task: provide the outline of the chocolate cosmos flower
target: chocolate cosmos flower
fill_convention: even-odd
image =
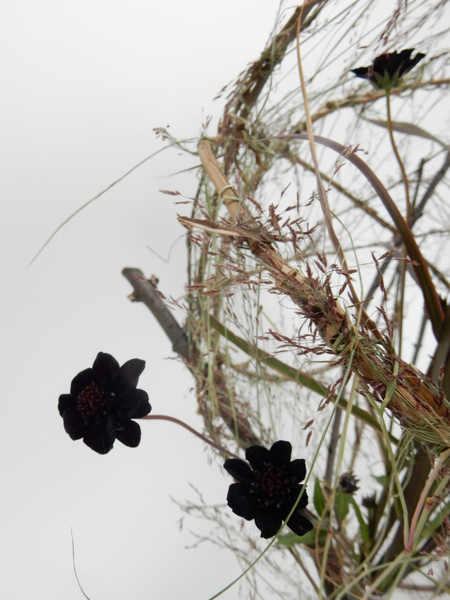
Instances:
[[[343,493],[353,495],[359,488],[358,484],[359,480],[351,473],[345,473],[340,477],[339,482],[339,488]]]
[[[251,446],[246,451],[246,458],[252,468],[243,461],[238,459],[229,459],[224,464],[224,468],[239,482],[230,485],[227,497],[228,504],[234,513],[248,520],[254,519],[256,525],[261,532],[261,537],[266,538],[273,537],[287,518],[298,498],[303,486],[299,482],[305,478],[306,472],[305,459],[299,459],[290,462],[292,447],[288,441],[276,441],[269,450],[261,446]],[[305,508],[309,500],[305,490],[302,495],[295,510],[287,523],[288,527],[295,533],[300,536],[305,534],[313,528],[312,523],[301,514],[301,509]]]
[[[414,49],[405,49],[399,53],[395,52],[383,54],[375,58],[373,64],[368,67],[359,67],[351,71],[358,77],[370,80],[375,88],[388,90],[397,86],[400,79],[404,74],[408,72],[426,56],[422,53],[417,53],[415,57],[411,59],[411,55]]]
[[[145,367],[145,362],[138,359],[128,360],[121,368],[113,356],[100,352],[94,362],[93,367],[80,372],[72,381],[70,393],[59,396],[58,410],[63,419],[65,430],[73,440],[82,439],[92,449],[101,454],[106,454],[111,450],[116,438],[127,446],[135,447],[139,445],[141,435],[140,426],[130,419],[141,418],[150,412],[151,408],[146,391],[135,389],[140,375]]]

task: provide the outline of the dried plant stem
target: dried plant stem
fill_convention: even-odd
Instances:
[[[430,474],[421,494],[414,513],[411,523],[409,536],[405,544],[405,551],[408,553],[412,553],[414,546],[414,539],[417,523],[422,510],[431,487],[450,454],[450,448],[440,455],[435,466]]]
[[[242,460],[242,458],[232,452],[217,444],[184,422],[176,418],[166,415],[147,415],[141,419],[148,420],[163,420],[174,423],[181,426],[194,435],[212,447],[220,452],[221,454]]]
[[[422,216],[425,206],[428,201],[432,196],[437,186],[444,177],[450,167],[450,151],[448,151],[445,158],[444,162],[437,172],[434,176],[419,203],[415,208],[412,217],[412,222],[414,223]]]
[[[377,193],[391,217],[407,250],[422,291],[436,339],[439,335],[444,316],[442,305],[431,277],[427,263],[424,258],[408,224],[405,220],[383,184],[372,170],[352,151],[340,144],[330,139],[319,136],[314,136],[315,141],[331,149],[345,157],[361,171]],[[289,135],[278,136],[274,139],[299,139],[308,140],[308,136],[304,134],[293,134]]]
[[[401,172],[401,175],[405,190],[406,206],[407,215],[406,216],[406,222],[411,225],[412,214],[412,210],[410,198],[409,183],[404,164],[400,156],[394,137],[391,113],[391,100],[390,91],[386,91],[387,121],[389,136],[392,148]],[[402,352],[403,328],[403,315],[406,272],[406,262],[403,261],[399,267],[399,273],[400,277],[399,286],[399,296],[397,306],[398,340],[398,352],[400,356]],[[406,249],[404,257],[406,259]]]
[[[332,178],[320,170],[320,178],[325,181],[342,194],[351,200],[352,203],[358,208],[362,210],[385,229],[389,230],[392,234],[397,234],[397,229],[379,216],[377,212],[365,202],[355,197],[351,193]],[[290,152],[286,156],[293,164],[299,164],[306,170],[314,172],[314,167],[300,157]]]
[[[331,435],[328,446],[328,452],[326,468],[324,479],[331,484],[333,474],[336,451],[338,440],[339,439],[340,425],[342,414],[342,410],[335,411]]]
[[[126,268],[121,272],[133,286],[134,290],[130,297],[133,302],[141,301],[149,308],[172,343],[173,350],[177,352],[196,379],[199,385],[205,386],[204,376],[196,369],[194,361],[196,354],[196,348],[194,344],[190,344],[184,330],[178,323],[161,298],[155,286],[145,278],[141,270],[134,268]],[[259,443],[259,438],[253,433],[250,423],[244,414],[237,410],[229,396],[224,377],[219,370],[214,376],[214,384],[218,392],[218,408],[220,415],[225,423],[236,438],[239,444],[244,447]]]
[[[302,29],[310,24],[320,12],[322,7],[326,5],[327,0],[306,0],[302,5],[298,6],[283,27],[261,54],[260,58],[249,66],[247,71],[240,77],[236,88],[227,104],[221,125],[219,138],[225,149],[224,169],[226,174],[234,162],[242,139],[242,124],[246,122],[261,93],[274,70],[283,60],[290,44],[295,40],[298,22],[300,18]]]
[[[293,558],[295,560],[307,577],[316,593],[319,594],[319,588],[312,577],[309,572],[309,570],[304,564],[301,558],[295,550],[295,549],[290,548],[289,551]]]
[[[326,193],[321,179],[314,138],[305,81],[304,78],[302,62],[300,52],[300,29],[302,14],[300,12],[297,25],[297,60],[303,98],[306,122],[306,126],[309,144],[315,172],[321,206],[325,221],[327,231],[334,249],[345,271],[348,272],[348,268],[343,249],[334,230],[331,213]],[[354,303],[358,302],[356,295],[354,295]]]
[[[155,286],[148,280],[144,276],[141,270],[134,268],[124,268],[122,271],[123,276],[128,280],[133,287],[134,291],[130,298],[133,302],[141,301],[149,308],[157,320],[172,343],[172,349],[189,362],[189,343],[185,333],[161,298]]]
[[[332,100],[327,101],[325,105],[315,112],[311,117],[313,123],[328,116],[338,110],[349,107],[355,107],[361,105],[372,104],[385,96],[384,90],[373,90],[363,95],[357,95],[353,93],[344,99]],[[440,79],[434,79],[420,82],[414,81],[409,84],[404,84],[391,90],[391,95],[399,95],[407,90],[413,90],[432,86],[436,87],[447,86],[450,82],[450,78],[444,78]],[[301,133],[303,130],[303,122],[295,127],[293,133]]]
[[[399,274],[399,283],[398,287],[399,291],[399,296],[397,304],[397,313],[396,318],[398,330],[398,353],[400,357],[402,354],[403,333],[404,315],[405,290],[406,282],[407,258],[406,249],[404,249],[403,251],[404,257],[403,255],[404,260],[400,262],[398,266]]]

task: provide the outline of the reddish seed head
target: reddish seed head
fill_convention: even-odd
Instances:
[[[102,412],[103,407],[107,404],[107,399],[104,392],[93,382],[91,384],[85,387],[77,397],[77,408],[81,414],[82,418],[85,420],[98,417]]]
[[[289,478],[283,469],[270,466],[265,470],[257,473],[257,479],[254,485],[255,489],[264,495],[265,502],[267,505],[272,504],[277,504],[291,492]]]

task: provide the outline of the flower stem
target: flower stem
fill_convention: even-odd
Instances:
[[[411,216],[411,206],[409,188],[409,184],[404,164],[401,158],[396,145],[393,133],[393,129],[391,115],[390,91],[386,91],[387,109],[387,119],[389,135],[393,151],[399,165],[401,173],[402,179],[405,189],[407,209],[407,216],[406,220],[409,225]]]
[[[148,415],[142,418],[148,420],[163,420],[175,423],[183,427],[196,436],[220,452],[228,456],[242,460],[239,456],[233,453],[219,445],[214,442],[188,425],[184,422],[176,418],[166,415]]]
[[[406,219],[407,224],[410,225],[411,221],[412,213],[408,180],[404,164],[401,158],[396,145],[393,132],[391,113],[390,91],[386,91],[387,111],[387,119],[389,135],[393,151],[399,165],[403,183],[405,188],[406,202],[406,208],[407,212]],[[399,285],[400,297],[398,298],[396,311],[398,316],[397,320],[398,326],[398,336],[399,340],[398,345],[398,353],[401,354],[402,347],[403,325],[404,286],[405,286],[406,263],[402,262],[400,266],[400,280]],[[404,250],[404,258],[408,257],[407,256],[406,250]]]

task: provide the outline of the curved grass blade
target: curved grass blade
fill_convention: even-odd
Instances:
[[[421,289],[428,315],[430,319],[435,337],[438,338],[444,318],[442,306],[430,274],[428,266],[419,248],[412,232],[386,188],[367,164],[354,153],[348,153],[348,148],[337,142],[321,136],[314,136],[315,142],[325,146],[340,154],[357,167],[370,183],[388,211],[406,248]],[[275,139],[289,140],[294,139],[308,140],[307,134],[290,134],[288,135],[275,136]]]
[[[441,145],[443,148],[448,149],[448,145],[438,138],[420,127],[411,123],[398,121],[392,121],[392,130],[409,135],[416,136],[431,140]],[[388,129],[388,122],[383,120],[368,118],[364,119],[374,124]]]
[[[164,150],[165,150],[174,145],[175,144],[170,144],[153,153],[141,161],[127,172],[95,196],[81,206],[68,217],[56,228],[43,245],[38,251],[26,267],[31,266],[38,257],[55,236],[63,227],[85,208],[112,188],[123,180],[146,162]]]

